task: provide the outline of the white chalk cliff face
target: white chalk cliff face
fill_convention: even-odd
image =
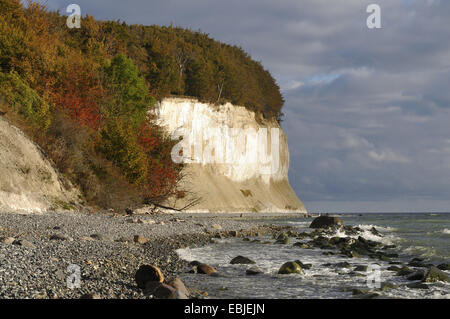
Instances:
[[[206,212],[306,212],[305,207],[292,189],[288,180],[289,154],[286,136],[276,121],[256,118],[255,114],[244,107],[227,104],[218,106],[202,103],[190,98],[168,98],[157,104],[155,111],[159,124],[167,129],[174,137],[183,136],[173,152],[173,160],[186,163],[186,179],[183,185],[202,200],[190,209],[191,211]],[[188,197],[171,202],[179,208],[184,206],[191,199]]]
[[[62,210],[70,208],[73,204],[78,204],[80,196],[78,190],[72,187],[69,182],[64,183],[56,171],[45,157],[39,148],[31,141],[17,128],[4,119],[0,118],[0,212],[40,213],[49,210]]]

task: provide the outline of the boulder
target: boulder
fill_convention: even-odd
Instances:
[[[309,227],[312,228],[326,228],[331,227],[337,225],[343,225],[343,221],[340,218],[328,216],[319,216],[313,220]]]
[[[398,276],[406,276],[411,274],[415,272],[409,268],[410,267],[404,266],[398,270],[397,273]]]
[[[414,289],[429,289],[428,285],[421,282],[417,282],[409,284],[405,285],[409,288]]]
[[[289,237],[287,233],[281,233],[276,239],[276,244],[288,244],[289,242]]]
[[[380,289],[381,291],[385,291],[389,289],[394,289],[398,288],[398,286],[392,283],[388,282],[382,282],[381,285]]]
[[[230,264],[254,264],[256,263],[252,260],[246,257],[242,256],[237,256],[231,260]]]
[[[151,294],[156,298],[159,299],[188,299],[187,296],[175,288],[167,284],[163,283],[158,283],[156,287]]]
[[[422,280],[424,282],[434,282],[439,281],[446,282],[450,282],[450,279],[448,275],[436,267],[432,266],[425,272],[425,273]]]
[[[278,274],[303,274],[303,271],[301,267],[298,263],[294,262],[287,262],[281,266],[278,272]]]
[[[339,268],[351,268],[351,265],[347,262],[340,262],[333,265],[336,267]]]
[[[354,271],[365,272],[367,272],[368,268],[368,266],[364,265],[357,265],[354,269]]]
[[[153,265],[142,265],[138,270],[135,275],[135,280],[139,288],[144,289],[146,288],[146,283],[149,282],[163,282],[164,280],[164,276],[160,269],[157,267]]]
[[[311,269],[312,265],[313,264],[305,264],[303,263],[299,260],[295,260],[296,263],[303,269]]]
[[[407,280],[415,281],[418,280],[424,280],[425,276],[424,278],[425,272],[422,270],[415,272],[407,276]]]
[[[190,294],[189,290],[186,287],[182,281],[177,277],[168,281],[167,284],[172,287],[176,289],[177,291],[186,296],[189,296]]]
[[[446,263],[444,263],[437,266],[437,268],[441,270],[444,270],[449,271],[450,269],[450,264]]]
[[[213,267],[209,265],[205,264],[199,264],[197,267],[197,273],[200,274],[213,275],[211,274],[217,273],[217,270]]]
[[[246,270],[246,275],[258,275],[263,273],[263,271],[259,268],[255,266],[253,267],[252,267]]]

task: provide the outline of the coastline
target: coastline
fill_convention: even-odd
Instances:
[[[68,212],[60,213],[52,212],[41,214],[22,214],[0,213],[0,237],[4,242],[0,242],[0,258],[3,262],[0,268],[0,298],[43,299],[77,299],[87,295],[105,299],[144,299],[151,298],[136,286],[134,274],[142,264],[152,264],[160,268],[166,278],[174,278],[189,268],[189,263],[180,259],[175,251],[180,248],[205,246],[216,238],[259,236],[270,235],[291,227],[268,225],[252,219],[264,217],[256,213],[222,215],[212,214],[164,213],[132,216],[109,213],[90,214],[78,212]],[[71,274],[68,270],[69,265],[78,265],[81,273],[80,288],[68,289],[66,281]],[[196,291],[196,287],[192,287],[193,297],[201,297],[201,291]],[[264,215],[271,218],[283,218],[283,214]],[[135,242],[135,236],[141,236],[139,242]],[[16,240],[8,242],[7,238]]]

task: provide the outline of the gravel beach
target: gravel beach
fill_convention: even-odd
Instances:
[[[265,235],[280,231],[280,227],[267,225],[260,219],[265,215],[245,214],[191,214],[181,213],[169,214],[165,213],[127,216],[108,213],[95,214],[67,212],[61,213],[54,212],[42,214],[22,214],[0,213],[0,298],[80,298],[87,295],[103,298],[139,299],[151,298],[136,286],[134,275],[141,264],[152,264],[160,268],[167,278],[173,278],[187,269],[188,264],[178,258],[175,250],[183,247],[209,244],[216,237],[250,236]],[[69,265],[75,265],[79,267],[81,274],[80,288],[68,289],[67,278],[72,275],[72,270],[68,270]],[[287,216],[279,214],[280,219]],[[277,217],[271,213],[270,218]]]

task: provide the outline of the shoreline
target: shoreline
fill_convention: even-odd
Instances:
[[[189,268],[189,263],[180,259],[175,250],[187,247],[197,247],[207,245],[215,238],[241,237],[270,235],[291,228],[286,226],[265,225],[260,216],[254,213],[245,217],[240,214],[229,214],[225,216],[214,214],[165,213],[127,216],[110,213],[91,214],[80,212],[48,213],[32,214],[0,213],[0,259],[5,262],[0,265],[0,298],[41,299],[77,299],[87,295],[105,299],[145,299],[149,298],[135,283],[134,274],[142,264],[153,264],[161,269],[166,278],[174,278]],[[69,289],[66,282],[71,273],[68,269],[69,264],[79,266],[81,277],[80,288]],[[188,287],[195,291],[194,297],[202,297],[194,287]],[[281,214],[276,214],[270,218],[282,218]],[[134,236],[140,236],[137,243]]]

